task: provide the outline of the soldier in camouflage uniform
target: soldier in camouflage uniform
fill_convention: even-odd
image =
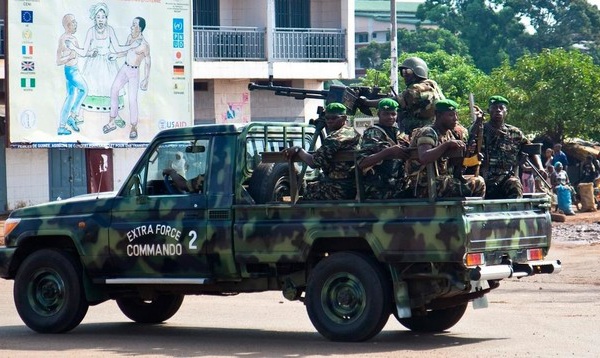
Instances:
[[[435,116],[435,104],[437,101],[445,98],[438,84],[433,80],[428,78],[428,66],[421,58],[415,57],[409,57],[399,67],[400,74],[404,79],[407,88],[398,95],[397,100],[400,106],[399,117],[400,124],[403,128],[406,134],[411,135],[413,130],[433,123]]]
[[[356,150],[360,140],[360,134],[353,128],[347,125],[346,107],[340,103],[331,103],[326,106],[325,116],[328,135],[321,146],[312,154],[306,152],[303,148],[296,146],[288,148],[283,151],[287,159],[296,156],[312,168],[320,168],[322,172],[318,180],[307,184],[306,190],[302,198],[304,200],[327,200],[354,199],[356,195],[356,188],[354,171],[352,162],[333,161],[336,153],[341,150]]]
[[[435,108],[436,119],[432,125],[428,125],[415,130],[411,139],[411,147],[416,147],[418,151],[418,163],[411,162],[409,168],[413,193],[417,197],[427,198],[428,192],[426,165],[431,162],[435,162],[436,197],[485,196],[485,182],[481,176],[473,176],[466,179],[455,175],[449,165],[448,153],[457,150],[464,151],[466,146],[464,139],[455,130],[457,119],[457,102],[447,99],[437,101]]]
[[[481,173],[486,183],[486,198],[490,199],[511,198],[523,198],[523,187],[517,173],[520,164],[523,146],[530,143],[519,128],[505,123],[509,101],[501,96],[493,96],[488,100],[488,111],[491,119],[483,125],[483,138],[481,152],[483,159]],[[471,128],[470,133],[471,142],[476,140],[477,122],[483,120],[481,115]]]
[[[364,178],[365,196],[370,199],[384,199],[405,197],[409,194],[404,167],[406,161],[409,157],[408,142],[401,130],[396,125],[398,104],[394,99],[386,98],[378,102],[378,123],[366,129],[362,138],[357,162],[363,173]]]

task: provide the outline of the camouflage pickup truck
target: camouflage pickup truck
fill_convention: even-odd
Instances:
[[[358,195],[356,200],[329,202],[305,202],[296,199],[304,180],[296,180],[298,172],[308,181],[318,173],[277,159],[277,152],[294,144],[309,148],[315,129],[312,125],[284,123],[252,123],[244,125],[207,125],[161,131],[149,145],[118,192],[91,194],[15,210],[6,221],[4,241],[0,243],[0,277],[14,280],[14,301],[20,317],[30,329],[43,333],[67,332],[80,324],[90,306],[114,299],[127,318],[139,323],[163,323],[179,310],[185,295],[226,295],[277,290],[287,299],[302,301],[314,326],[326,338],[336,341],[364,341],[380,333],[392,313],[401,325],[415,331],[445,331],[461,319],[470,301],[477,307],[486,307],[486,294],[499,286],[501,279],[560,272],[560,261],[544,261],[551,242],[550,199],[536,193],[523,199],[493,201],[467,197],[370,201]],[[174,167],[176,157],[185,159],[186,165],[176,164],[190,182],[190,192],[179,190],[165,169]]]

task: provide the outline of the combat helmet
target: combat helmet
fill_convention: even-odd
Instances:
[[[399,68],[400,69],[404,68],[411,69],[416,76],[423,79],[428,79],[428,67],[424,60],[418,57],[409,57],[403,61]]]

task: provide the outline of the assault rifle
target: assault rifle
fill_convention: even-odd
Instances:
[[[347,109],[347,115],[354,115],[358,109],[359,111],[371,117],[372,113],[370,107],[363,101],[362,96],[368,100],[392,97],[390,94],[382,94],[380,87],[353,86],[331,85],[329,90],[310,90],[306,89],[274,85],[270,80],[268,85],[264,85],[253,83],[249,83],[248,88],[250,91],[257,90],[266,90],[274,92],[275,95],[281,96],[292,97],[299,100],[308,99],[321,99],[325,100],[325,104],[336,102],[344,104]]]

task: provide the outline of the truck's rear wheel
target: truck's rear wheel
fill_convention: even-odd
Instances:
[[[116,301],[123,314],[132,320],[139,323],[155,324],[160,323],[169,319],[178,311],[182,304],[185,295],[174,295],[159,295],[150,300],[146,300],[136,297],[125,297],[117,298]]]
[[[418,315],[408,318],[399,318],[395,312],[394,314],[400,323],[405,327],[413,331],[420,332],[442,332],[452,327],[461,319],[465,312],[468,304],[467,302],[457,306],[443,309],[433,310],[429,310],[423,315]]]
[[[375,260],[358,253],[343,252],[334,254],[322,260],[310,275],[306,292],[306,303],[307,311],[311,321],[317,330],[328,339],[335,341],[363,341],[371,338],[379,333],[387,322],[391,309],[391,290],[389,282]]]
[[[80,264],[70,255],[64,252],[51,249],[44,249],[36,252],[27,257],[19,269],[15,279],[13,294],[16,308],[21,318],[28,327],[35,331],[42,333],[62,333],[73,329],[82,321],[89,307],[83,289]]]

